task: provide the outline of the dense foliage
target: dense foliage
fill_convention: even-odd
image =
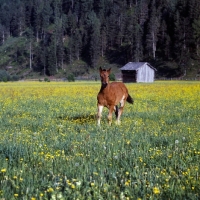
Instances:
[[[111,63],[124,64],[129,61],[153,61],[155,65],[164,61],[166,62],[171,61],[176,62],[183,72],[190,65],[194,65],[190,59],[199,59],[200,49],[200,0],[119,0],[58,0],[0,0],[0,42],[2,46],[9,37],[17,38],[21,37],[27,40],[27,45],[18,47],[13,58],[19,66],[26,62],[28,66],[32,69],[38,70],[50,75],[54,74],[66,64],[71,63],[76,60],[84,60],[91,67],[96,67],[99,59],[103,57]],[[2,65],[8,65],[6,58],[5,61]]]
[[[13,81],[18,81],[19,79],[19,77],[15,75],[11,76],[7,73],[8,72],[4,70],[0,70],[0,82],[4,81],[2,82]]]

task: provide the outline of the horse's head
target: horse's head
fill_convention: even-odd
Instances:
[[[105,87],[106,87],[109,82],[109,77],[111,69],[111,68],[107,70],[106,69],[102,69],[100,66],[99,70],[101,79],[102,86]]]

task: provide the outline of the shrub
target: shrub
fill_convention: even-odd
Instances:
[[[45,82],[50,82],[50,79],[46,77],[44,79]]]
[[[11,81],[18,81],[19,80],[19,76],[15,75],[14,74],[11,78]]]
[[[116,80],[115,75],[116,74],[111,73],[109,76],[110,81],[115,81]]]
[[[0,81],[2,81],[6,82],[10,80],[10,75],[4,70],[0,70]]]
[[[74,75],[73,74],[69,74],[67,77],[67,80],[70,82],[74,82],[75,80]]]
[[[3,82],[7,82],[7,80],[8,82],[7,77],[3,77],[3,80],[2,78]]]
[[[95,75],[93,77],[96,82],[98,78],[98,77],[95,73]]]

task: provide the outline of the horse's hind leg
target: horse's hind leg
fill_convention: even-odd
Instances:
[[[114,108],[116,119],[118,118],[118,107],[117,104]]]
[[[125,103],[125,101],[123,98],[120,102],[120,107],[118,112],[117,123],[118,124],[120,124],[120,118],[123,112],[124,107]]]
[[[121,122],[120,123],[120,118],[123,111],[123,108],[125,107],[120,107],[119,110],[118,114],[117,121],[116,121],[119,126]]]

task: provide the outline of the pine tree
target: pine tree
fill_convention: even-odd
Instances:
[[[200,55],[199,48],[200,39],[199,36],[199,28],[200,12],[200,2],[197,0],[192,0],[188,2],[189,4],[189,14],[190,24],[192,24],[191,37],[191,39],[193,39],[191,42],[191,47],[192,45],[193,43],[195,47],[194,53],[198,56]]]
[[[143,30],[144,32],[144,26],[147,22],[148,18],[148,10],[149,12],[148,5],[148,1],[144,0],[141,0],[137,2],[136,7],[138,15],[138,21],[140,22],[138,22],[141,27]]]
[[[97,61],[99,57],[100,53],[100,22],[95,13],[93,12],[92,11],[88,17],[87,24],[89,32],[89,52],[91,65],[92,67],[96,67]]]
[[[44,40],[47,34],[48,28],[51,23],[51,17],[53,12],[51,7],[50,5],[50,1],[48,0],[44,0],[44,7],[42,11],[42,30],[43,38]]]
[[[73,35],[74,31],[77,27],[77,23],[76,16],[71,12],[73,11],[69,11],[68,15],[67,16],[66,25],[66,29],[69,35],[69,36]]]
[[[29,41],[28,45],[29,47],[28,46],[29,52],[29,68],[32,69],[33,55],[33,41],[34,39],[32,27],[31,27],[27,29],[26,32],[27,37]]]
[[[194,32],[193,38],[194,37],[195,38],[196,52],[197,55],[200,56],[200,52],[199,48],[200,44],[200,17],[197,19],[195,19],[192,25]]]
[[[68,42],[66,46],[67,53],[68,61],[70,64],[74,61],[73,46],[73,44],[74,42],[72,37],[68,39]]]
[[[55,39],[55,35],[52,34],[51,36],[49,45],[47,51],[47,74],[51,76],[56,74],[57,70],[57,65],[56,50]]]
[[[25,7],[23,3],[21,2],[20,1],[17,11],[18,22],[19,36],[22,36],[26,28],[26,24],[25,20],[26,22],[25,15]]]
[[[4,2],[0,8],[0,22],[2,26],[3,26],[7,33],[8,38],[9,37],[11,33],[10,32],[10,28],[11,28],[10,24],[12,17],[13,13],[12,12],[11,3],[9,2]]]
[[[159,54],[160,59],[167,60],[171,57],[170,48],[171,40],[167,30],[169,30],[166,28],[168,28],[165,20],[163,19],[161,23],[161,24],[158,36],[158,42],[159,50],[158,48]]]
[[[134,61],[138,62],[142,60],[143,60],[143,46],[142,41],[143,35],[142,24],[140,24],[140,11],[138,5],[134,5],[136,6],[132,6],[133,11],[132,12],[132,30],[131,29],[132,35],[132,42],[131,40],[132,47],[132,51],[131,49],[132,54],[131,56]],[[129,21],[131,21],[130,19]]]
[[[40,45],[40,51],[38,51],[38,57],[37,57],[39,60],[40,65],[41,63],[41,72],[43,72],[43,75],[49,75],[47,68],[48,62],[47,63],[48,55],[47,57],[48,53],[48,45],[46,40],[41,40]]]
[[[31,27],[33,25],[32,22],[32,16],[33,2],[32,0],[25,0],[24,4],[25,4],[24,8],[25,6],[25,12],[24,10],[25,14],[25,19],[26,27]]]
[[[155,2],[155,0],[152,0],[151,3],[150,12],[149,21],[147,27],[146,44],[146,52],[149,52],[149,56],[155,60],[156,56],[157,45],[158,39],[158,34],[160,23],[160,18],[159,13],[157,13]],[[151,51],[151,55],[150,53]]]
[[[101,28],[100,41],[101,55],[103,57],[104,57],[107,47],[107,31],[106,26],[102,26]]]
[[[57,47],[56,51],[57,55],[56,53],[57,57],[57,62],[58,68],[59,68],[63,69],[63,65],[64,53],[64,48],[63,41],[62,37],[59,37],[57,41]]]
[[[193,13],[192,17],[193,19],[197,19],[199,17],[200,13],[200,1],[199,0],[195,0],[193,6],[194,4],[192,11],[193,9]]]
[[[93,3],[94,0],[80,0],[80,14],[83,19],[86,19],[88,15],[89,15],[92,10],[93,12],[93,5],[94,1]]]
[[[39,0],[34,0],[34,2],[32,12],[32,18],[34,30],[34,34],[36,38],[36,41],[39,42],[39,39],[41,35],[41,31],[42,23],[41,23],[42,21],[41,20],[43,7],[44,6],[42,1],[41,3]]]
[[[65,26],[64,28],[65,20],[65,15],[61,13],[63,12],[61,10],[59,16],[56,21],[55,28],[56,46],[58,47],[56,47],[57,63],[57,68],[59,68],[63,69],[64,53],[64,38]]]
[[[74,37],[73,37],[75,42],[74,43],[74,48],[75,58],[78,60],[80,60],[81,50],[82,43],[81,36],[81,31],[77,29],[75,32]]]
[[[18,18],[16,14],[16,12],[15,12],[12,17],[11,21],[10,22],[10,30],[11,36],[15,37],[19,36]]]

